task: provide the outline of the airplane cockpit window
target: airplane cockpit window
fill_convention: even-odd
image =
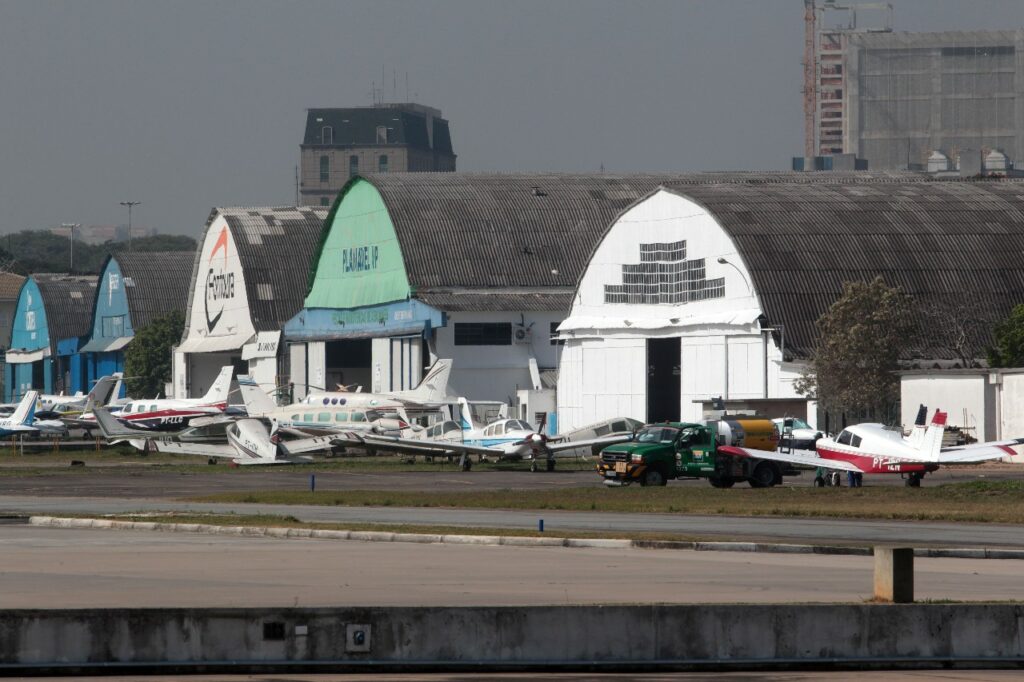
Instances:
[[[840,434],[837,440],[838,444],[850,445],[851,443],[852,433],[847,430],[843,430]]]
[[[859,448],[861,443],[861,437],[857,435],[853,435],[851,441],[851,445],[856,448]]]
[[[351,415],[351,420],[354,422],[366,422],[366,415],[362,412],[353,412]]]
[[[505,432],[505,423],[498,423],[492,426],[494,430],[493,433],[495,435],[503,435]]]
[[[127,403],[123,408],[123,412],[126,414],[131,413],[133,405],[132,403]]]
[[[449,433],[455,431],[460,431],[461,427],[457,423],[453,421],[445,421],[442,426],[444,433]]]
[[[532,427],[529,426],[526,422],[519,420],[509,420],[506,424],[507,431],[532,431]]]

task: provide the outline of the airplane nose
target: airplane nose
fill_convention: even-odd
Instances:
[[[535,433],[530,436],[531,440],[536,443],[541,442],[543,441],[543,437],[539,434]]]

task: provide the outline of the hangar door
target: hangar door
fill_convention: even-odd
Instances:
[[[647,423],[664,421],[679,421],[681,412],[681,338],[674,338],[647,339]]]

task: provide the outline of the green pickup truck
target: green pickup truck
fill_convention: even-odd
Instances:
[[[625,486],[637,481],[642,486],[664,486],[670,478],[707,478],[713,487],[729,488],[739,481],[746,481],[755,488],[771,487],[782,482],[784,476],[800,474],[785,463],[749,457],[739,457],[718,452],[718,446],[732,446],[775,451],[779,441],[778,429],[770,420],[759,418],[725,418],[705,424],[672,422],[647,425],[630,442],[613,445],[603,449],[597,469],[607,486]]]

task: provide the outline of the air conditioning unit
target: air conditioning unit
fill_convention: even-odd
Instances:
[[[513,339],[515,344],[528,344],[532,343],[532,333],[531,329],[521,326],[517,326],[513,331]]]

